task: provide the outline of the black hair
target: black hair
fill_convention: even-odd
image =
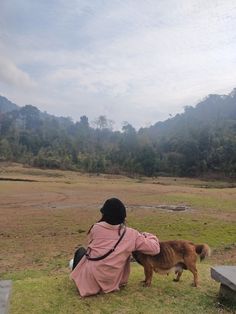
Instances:
[[[102,213],[102,217],[101,218],[98,222],[102,222],[103,221],[109,223],[107,224],[116,225],[120,225],[119,231],[119,235],[120,233],[121,225],[125,223],[126,213],[126,209],[124,205],[119,199],[115,198],[111,198],[106,200],[100,211]],[[92,224],[87,234],[89,234],[93,226]]]
[[[115,225],[122,224],[125,222],[126,214],[126,209],[124,205],[119,199],[115,198],[111,198],[107,200],[106,200],[103,206],[100,210],[102,214],[102,217],[100,221],[104,221],[112,225]]]

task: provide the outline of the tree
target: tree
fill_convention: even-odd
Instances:
[[[114,121],[113,121],[109,119],[106,119],[108,118],[104,115],[99,116],[97,119],[94,120],[94,124],[96,128],[101,130],[104,129],[112,130],[113,128]]]
[[[126,121],[124,123],[123,121],[122,132],[123,130],[124,134],[131,135],[135,135],[136,133],[136,131],[134,127]]]
[[[1,140],[0,141],[0,161],[5,161],[10,160],[12,159],[12,155],[11,146],[7,139],[3,139]]]
[[[80,119],[79,125],[84,129],[88,129],[89,128],[89,124],[88,117],[84,115],[85,116],[81,116]]]
[[[27,105],[23,107],[22,107],[19,112],[20,115],[25,124],[24,127],[27,129],[36,129],[40,127],[41,125],[40,116],[40,112],[38,108],[31,105]]]

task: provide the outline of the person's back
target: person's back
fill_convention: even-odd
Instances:
[[[119,287],[127,283],[130,271],[130,256],[133,251],[140,251],[147,254],[154,255],[158,254],[160,250],[158,239],[153,235],[146,233],[142,234],[131,228],[125,227],[124,223],[126,215],[126,211],[124,206],[120,200],[114,198],[106,201],[101,211],[103,215],[101,220],[92,227],[88,234],[89,240],[88,248],[86,253],[71,273],[71,277],[75,282],[81,296],[88,296],[102,292],[107,293],[113,291],[119,290]]]

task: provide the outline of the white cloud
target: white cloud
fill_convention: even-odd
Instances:
[[[35,87],[35,83],[26,72],[23,71],[14,64],[11,60],[4,56],[0,56],[0,82],[5,84],[10,85],[16,88],[30,88]]]

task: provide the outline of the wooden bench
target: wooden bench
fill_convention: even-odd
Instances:
[[[221,299],[224,299],[228,301],[232,304],[236,306],[236,266],[216,266],[211,268],[211,277],[216,281],[221,283],[220,288],[219,295]]]
[[[12,285],[12,284],[11,280],[0,280],[0,314],[4,314],[8,313],[9,307],[9,302]]]

